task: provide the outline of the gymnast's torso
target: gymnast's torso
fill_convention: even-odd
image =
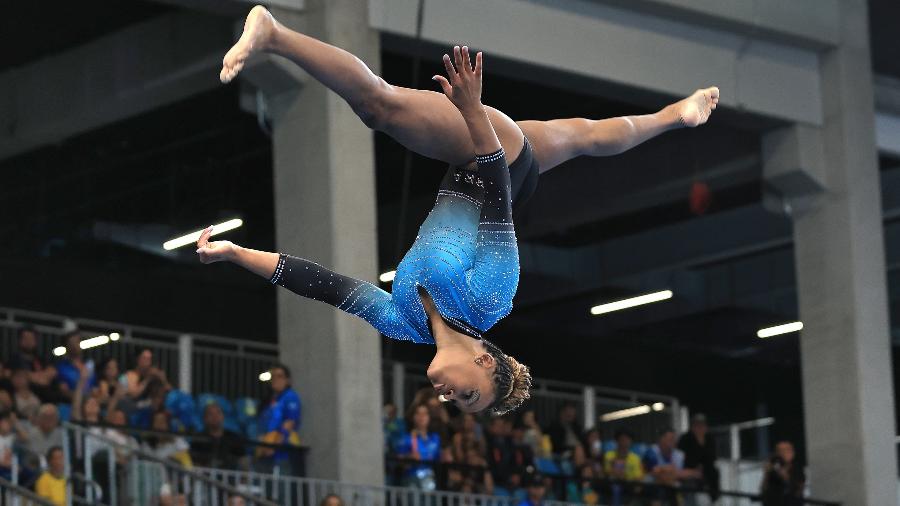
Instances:
[[[477,338],[511,311],[519,277],[519,262],[511,207],[529,197],[536,183],[537,171],[527,141],[522,153],[509,168],[502,151],[478,158],[477,170],[451,167],[443,179],[433,208],[420,228],[414,243],[397,267],[391,294],[370,283],[339,274],[308,260],[282,254],[271,281],[305,297],[323,301],[364,319],[387,337],[421,343],[434,343],[423,298],[431,301],[444,321],[455,330]]]

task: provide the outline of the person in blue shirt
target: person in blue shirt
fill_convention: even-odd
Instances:
[[[89,391],[95,386],[94,367],[93,361],[84,361],[82,353],[81,344],[81,333],[77,330],[66,333],[63,337],[66,352],[63,358],[59,359],[56,365],[58,387],[60,395],[69,403],[72,399],[82,374],[87,374],[89,378],[85,384],[85,388]]]
[[[395,453],[399,456],[418,461],[435,463],[439,460],[441,453],[441,442],[439,434],[428,431],[430,423],[430,412],[427,404],[420,404],[412,409],[409,423],[412,429],[396,441]],[[412,465],[405,473],[405,480],[408,485],[427,490],[435,488],[435,474],[432,465]]]
[[[291,373],[287,366],[279,363],[270,368],[270,386],[272,390],[272,396],[268,405],[264,407],[260,415],[260,426],[263,432],[260,440],[265,443],[280,445],[286,444],[299,446],[300,440],[298,432],[301,422],[301,401],[299,395],[290,385]],[[261,457],[272,457],[274,465],[280,466],[283,470],[290,465],[290,454],[288,450],[260,447],[256,453]]]

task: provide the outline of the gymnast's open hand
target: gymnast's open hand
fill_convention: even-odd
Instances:
[[[443,60],[448,77],[436,75],[432,79],[439,82],[445,94],[460,111],[465,112],[469,110],[481,108],[482,74],[482,52],[477,52],[474,67],[472,66],[468,47],[455,46],[453,50],[453,64],[449,55],[445,54]]]
[[[236,247],[231,241],[218,241],[210,242],[209,239],[213,230],[213,226],[210,226],[203,230],[197,242],[197,253],[201,262],[207,264],[222,261],[231,261],[234,259]]]

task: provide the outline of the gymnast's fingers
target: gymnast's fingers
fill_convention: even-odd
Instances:
[[[449,78],[453,79],[456,73],[450,59],[450,55],[444,54],[443,59],[444,66]]]
[[[452,92],[452,87],[448,81],[444,76],[436,75],[431,78],[439,83],[444,93],[449,96]]]
[[[468,46],[462,46],[462,57],[464,69],[466,74],[471,74],[473,70],[472,66],[472,62],[470,57],[469,50]]]
[[[720,91],[718,87],[714,86],[710,88],[711,96],[714,100],[719,100]]]
[[[197,247],[200,248],[204,247],[207,244],[213,228],[211,225],[201,232],[201,234],[197,242]]]
[[[483,67],[483,56],[482,52],[477,52],[476,54],[475,69],[475,73],[476,77],[481,78]]]
[[[454,62],[456,69],[457,74],[461,74],[463,70],[462,69],[463,62],[462,61],[461,49],[460,46],[454,46]]]

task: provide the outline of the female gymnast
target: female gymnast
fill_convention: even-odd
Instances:
[[[241,71],[247,59],[256,52],[268,52],[288,58],[345,100],[366,125],[387,134],[411,151],[456,166],[472,166],[474,147],[463,117],[441,93],[393,86],[376,75],[360,60],[346,51],[289,29],[277,22],[263,6],[256,6],[249,12],[241,38],[224,56],[220,79],[228,83]],[[706,122],[719,100],[719,88],[711,87],[695,91],[692,95],[653,114],[597,120],[574,118],[545,121],[514,121],[500,111],[490,107],[485,108],[502,146],[509,157],[513,194],[518,195],[515,211],[534,193],[539,175],[576,156],[606,156],[620,153],[669,130],[684,127],[695,127]]]
[[[483,338],[482,334],[510,312],[519,277],[519,264],[512,209],[514,199],[505,154],[481,99],[482,53],[477,53],[473,69],[467,47],[455,47],[453,63],[447,54],[443,58],[448,77],[435,76],[465,125],[475,156],[475,169],[451,166],[443,179],[433,208],[420,228],[417,239],[397,267],[391,294],[371,284],[336,273],[312,262],[292,256],[243,248],[226,241],[209,242],[212,228],[205,229],[197,243],[200,262],[230,261],[302,296],[327,303],[364,319],[388,338],[435,344],[437,352],[426,373],[443,401],[452,401],[466,413],[487,410],[500,415],[518,407],[529,395],[531,380],[529,369]]]

